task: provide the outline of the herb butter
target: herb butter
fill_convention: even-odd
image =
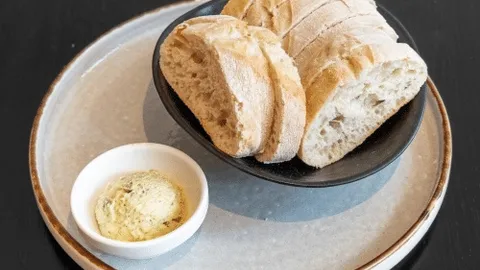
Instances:
[[[96,205],[95,212],[96,220],[100,231],[103,236],[113,239],[128,242],[149,240],[166,234],[176,229],[184,222],[185,208],[185,202],[183,191],[168,179],[165,175],[158,171],[151,170],[149,171],[131,173],[111,182],[99,197]]]

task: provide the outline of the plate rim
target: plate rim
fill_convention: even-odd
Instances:
[[[29,144],[29,168],[32,187],[36,202],[41,215],[49,230],[60,245],[79,265],[95,269],[114,269],[91,253],[74,238],[70,234],[57,218],[47,201],[39,180],[36,157],[37,152],[36,149],[39,124],[42,118],[44,110],[56,86],[73,64],[96,43],[118,29],[142,17],[154,14],[165,9],[196,2],[205,2],[201,0],[183,0],[142,13],[127,20],[121,23],[102,34],[83,49],[66,65],[62,69],[53,81],[41,101],[36,113],[31,130]],[[443,140],[443,159],[440,171],[440,175],[430,199],[421,215],[401,237],[387,249],[374,258],[356,269],[371,269],[379,265],[392,256],[410,240],[419,231],[429,218],[441,204],[443,200],[443,196],[447,190],[452,160],[452,136],[450,123],[444,103],[437,88],[431,78],[428,76],[427,84],[435,100],[442,118]],[[81,259],[85,261],[78,261]],[[73,252],[77,254],[71,254]]]

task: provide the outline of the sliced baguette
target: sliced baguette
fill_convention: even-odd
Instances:
[[[304,132],[306,112],[305,95],[297,69],[294,65],[292,60],[281,47],[279,38],[270,31],[263,28],[250,28],[255,29],[254,34],[257,38],[264,53],[270,64],[270,76],[274,87],[275,99],[272,130],[264,151],[256,156],[257,160],[264,163],[276,163],[288,161],[295,157],[299,149],[300,143]]]
[[[286,2],[285,2],[277,8],[272,11],[273,15],[272,22],[272,31],[283,38],[287,35],[290,30],[294,28],[298,25],[304,20],[308,18],[319,9],[328,4],[338,1],[344,1],[342,0],[291,0]],[[358,2],[367,3],[371,5],[373,1],[367,0],[357,0]]]
[[[374,1],[366,0],[256,0],[252,1],[238,0],[230,0],[222,12],[222,14],[236,17],[245,21],[250,25],[266,27],[278,35],[283,38],[283,47],[291,57],[296,57],[304,47],[324,31],[348,18],[370,14],[377,14],[386,25],[386,22],[376,10],[376,6]],[[247,11],[243,13],[232,11],[232,7],[244,7],[248,5]],[[392,37],[397,38],[395,33],[387,24],[386,31],[390,31]]]
[[[359,145],[403,106],[413,99],[427,78],[427,68],[425,63],[413,49],[405,44],[397,43],[398,36],[385,20],[375,9],[375,2],[371,0],[304,0],[291,0],[285,2],[268,12],[268,16],[252,16],[258,13],[258,8],[251,8],[252,14],[244,18],[248,22],[267,27],[283,39],[283,45],[294,58],[305,90],[307,109],[305,132],[297,155],[308,165],[321,168],[339,160]]]
[[[271,127],[273,110],[274,95],[269,74],[269,65],[256,41],[251,38],[246,23],[229,16],[216,15],[191,19],[177,26],[161,46],[161,69],[167,80],[181,99],[196,116],[216,147],[234,157],[242,157],[254,155],[262,151],[266,144]]]
[[[288,32],[315,11],[323,6],[337,0],[291,0],[284,3],[277,8],[273,11],[272,26],[272,31],[278,35],[283,38]]]
[[[280,39],[268,29],[249,26],[244,22],[229,16],[219,15],[193,18],[176,27],[161,47],[161,67],[164,75],[182,100],[196,116],[216,146],[221,150],[234,157],[242,157],[255,155],[258,160],[265,163],[274,163],[290,160],[297,154],[304,130],[306,113],[305,96],[297,70],[292,60],[281,47]]]
[[[276,34],[282,37],[286,34],[292,25],[300,21],[315,9],[322,5],[335,0],[254,0],[250,1],[246,0],[230,0],[222,11],[222,15],[229,15],[241,19],[243,19],[253,26],[266,26]],[[236,10],[245,10],[244,14]],[[266,12],[270,16],[264,16]]]
[[[344,54],[348,50],[352,49],[351,45],[343,44],[344,39],[336,39],[337,36],[347,35],[357,37],[349,40],[351,42],[356,40],[356,47],[365,44],[385,43],[389,44],[394,43],[398,37],[393,30],[385,21],[383,17],[376,15],[369,15],[350,18],[324,32],[323,34],[316,37],[316,39],[303,49],[301,53],[294,58],[296,64],[299,70],[304,88],[307,89],[311,84],[316,75],[322,70],[323,66],[331,62],[331,57],[340,54]],[[374,35],[366,35],[366,33],[377,33]]]
[[[304,136],[299,152],[299,157],[308,165],[321,168],[339,160],[359,145],[403,106],[413,99],[427,78],[427,68],[424,62],[413,49],[407,45],[393,42],[367,45],[361,44],[355,36],[344,34],[335,38],[328,47],[336,43],[343,44],[341,48],[334,48],[330,58],[326,60],[322,70],[318,74],[311,85],[306,89],[307,103],[307,122]],[[372,40],[376,33],[372,33]]]
[[[377,15],[381,17],[374,5],[366,1],[356,0],[338,0],[327,4],[316,10],[303,20],[296,26],[290,30],[283,40],[283,48],[288,52],[291,57],[295,57],[310,43],[318,36],[324,32],[347,19],[359,16],[368,15]]]

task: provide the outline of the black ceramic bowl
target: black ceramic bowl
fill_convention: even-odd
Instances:
[[[296,158],[289,162],[270,165],[261,164],[252,157],[239,159],[233,158],[225,154],[214,146],[212,142],[195,117],[179,98],[170,86],[162,74],[159,64],[160,56],[159,51],[161,45],[171,31],[180,23],[191,18],[201,16],[219,14],[227,0],[215,0],[203,4],[178,18],[165,29],[156,44],[153,59],[153,73],[154,83],[161,99],[168,112],[179,125],[183,128],[198,142],[209,151],[231,165],[245,172],[263,179],[283,184],[307,187],[325,187],[349,183],[361,179],[379,171],[400,156],[414,138],[420,125],[425,104],[426,86],[423,86],[420,92],[415,99],[405,106],[395,115],[390,119],[361,145],[341,160],[322,169],[317,169],[307,166],[300,160]],[[412,38],[400,21],[383,7],[379,5],[379,11],[398,34],[401,42],[407,43],[417,50]]]

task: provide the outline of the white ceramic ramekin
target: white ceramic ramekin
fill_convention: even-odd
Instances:
[[[105,152],[90,162],[79,174],[71,192],[71,211],[74,219],[86,239],[92,246],[100,251],[128,259],[142,259],[151,258],[169,251],[180,245],[192,236],[199,228],[203,222],[207,212],[208,204],[208,187],[205,174],[197,163],[183,152],[168,146],[149,143],[141,143],[122,146]],[[176,182],[183,189],[186,199],[188,212],[187,221],[175,230],[163,236],[150,240],[138,242],[126,242],[109,239],[100,234],[95,218],[94,209],[99,195],[109,182],[122,175],[134,171],[145,171],[146,170],[155,169],[174,176],[171,180]]]

